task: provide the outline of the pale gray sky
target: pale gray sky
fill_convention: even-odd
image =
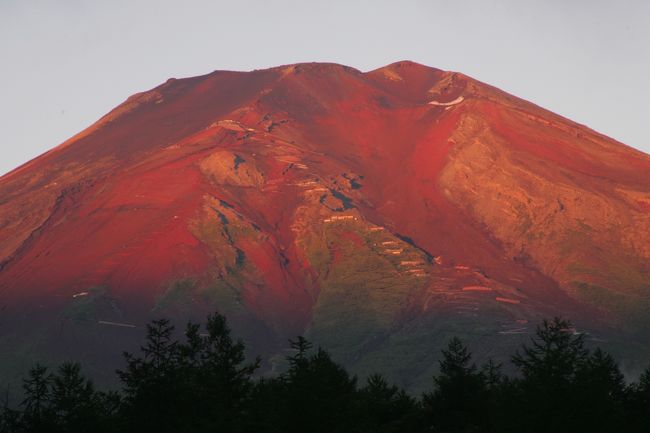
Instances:
[[[439,68],[463,72],[586,125],[650,154],[650,109],[650,1],[642,0],[384,0],[216,0],[208,1],[176,0],[0,0],[0,175],[51,148],[86,127],[134,93],[154,87],[169,78],[204,74],[216,69],[248,70],[304,61],[330,61],[368,70],[399,60],[408,59]]]

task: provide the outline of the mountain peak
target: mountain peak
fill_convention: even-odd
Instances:
[[[400,60],[386,65],[378,69],[385,69],[383,68],[390,69],[418,69],[439,70],[429,66],[410,60]]]
[[[306,334],[357,373],[371,364],[397,382],[412,384],[430,376],[435,357],[451,331],[475,344],[477,357],[509,352],[531,333],[541,317],[570,316],[586,332],[603,340],[632,342],[640,348],[640,357],[623,359],[629,365],[645,363],[650,347],[642,335],[648,324],[644,313],[650,306],[650,247],[650,158],[575,123],[463,75],[403,60],[366,73],[334,63],[301,63],[251,72],[221,72],[174,81],[131,97],[87,130],[0,180],[0,289],[3,312],[0,358],[21,366],[23,341],[36,341],[29,356],[76,358],[101,370],[116,360],[105,356],[139,342],[143,325],[152,317],[168,316],[179,321],[200,318],[215,309],[223,313],[257,353],[277,355],[288,337]]]

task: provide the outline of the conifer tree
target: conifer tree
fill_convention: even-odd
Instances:
[[[573,387],[577,396],[579,403],[576,408],[577,415],[584,420],[581,424],[583,429],[591,431],[615,431],[620,429],[625,421],[624,416],[624,403],[626,388],[624,377],[613,357],[597,347],[580,367]]]
[[[27,431],[31,431],[45,433],[53,431],[54,417],[51,408],[51,394],[50,385],[52,380],[52,376],[46,366],[37,364],[29,370],[28,376],[23,382],[24,399],[22,403],[22,424]]]
[[[17,410],[10,407],[10,396],[9,389],[7,389],[3,397],[2,402],[2,406],[0,409],[0,433],[14,433],[20,431],[21,412]]]
[[[640,375],[638,382],[631,384],[626,387],[624,402],[624,413],[628,430],[631,433],[645,433],[650,431],[650,367],[647,367],[644,372]]]
[[[589,351],[585,346],[584,335],[576,332],[571,322],[560,318],[556,318],[550,322],[546,320],[537,328],[535,336],[528,345],[524,345],[521,352],[516,353],[512,358],[512,362],[519,370],[522,377],[517,383],[516,393],[512,397],[511,402],[513,427],[523,431],[537,432],[580,431],[580,421],[576,415],[578,407],[581,403],[577,391],[578,376],[589,357]]]
[[[153,432],[161,433],[178,431],[180,427],[180,420],[178,414],[178,364],[178,344],[173,338],[174,328],[167,319],[160,319],[148,324],[145,345],[141,347],[142,357],[128,353],[124,354],[127,365],[125,370],[118,371],[118,375],[123,384],[124,404],[122,414],[127,430],[136,431],[140,433]]]
[[[51,408],[58,428],[61,432],[74,433],[78,432],[82,433],[97,428],[98,416],[98,404],[93,384],[81,375],[81,366],[77,363],[64,363],[59,368],[57,374],[53,376],[51,387]]]
[[[124,401],[122,413],[128,430],[142,432],[190,432],[197,433],[218,431],[225,433],[242,431],[252,388],[251,377],[259,366],[259,359],[247,364],[244,343],[233,339],[224,317],[215,313],[208,318],[204,334],[198,324],[188,323],[185,333],[185,342],[181,343],[173,338],[174,328],[167,320],[153,321],[148,327],[146,344],[142,348],[143,357],[125,353],[127,369],[118,373],[124,385]]]
[[[330,356],[325,350],[318,348],[315,354],[308,355],[308,351],[312,346],[306,339],[300,337],[295,341],[291,341],[291,347],[298,352],[288,358],[290,365],[289,371],[282,377],[286,397],[284,408],[288,411],[285,423],[285,432],[296,432],[331,433],[348,431],[349,427],[355,423],[353,408],[354,397],[356,389],[356,377],[350,377],[344,368],[332,360]]]
[[[454,337],[450,341],[446,350],[442,351],[443,358],[440,362],[440,373],[434,377],[434,391],[423,396],[423,401],[427,417],[434,430],[444,432],[458,432],[485,431],[488,425],[486,404],[487,400],[487,383],[484,375],[471,360],[472,356],[468,349],[459,338]]]
[[[390,433],[395,432],[416,432],[423,428],[424,423],[419,406],[416,401],[403,390],[394,385],[390,386],[380,374],[374,374],[369,376],[365,385],[358,391],[357,402],[357,407],[359,422],[359,431],[364,432]]]
[[[179,346],[182,374],[185,379],[187,398],[192,404],[188,411],[194,420],[202,420],[201,425],[194,422],[191,431],[220,431],[225,432],[238,431],[242,428],[241,421],[246,415],[253,386],[252,377],[260,364],[260,360],[256,359],[250,363],[246,363],[245,346],[242,341],[233,339],[225,317],[218,314],[208,316],[205,335],[201,335],[199,326],[191,323],[186,328],[186,343]]]

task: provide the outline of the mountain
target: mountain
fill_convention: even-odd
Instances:
[[[402,61],[366,73],[338,64],[299,64],[249,72],[217,71],[204,76],[170,80],[152,90],[132,96],[93,125],[52,150],[0,178],[0,364],[6,381],[36,360],[81,359],[100,380],[110,381],[123,349],[136,349],[148,319],[171,316],[179,325],[215,310],[224,313],[252,351],[266,357],[265,371],[281,369],[287,339],[302,334],[326,348],[355,373],[381,371],[401,385],[417,390],[435,372],[440,349],[453,334],[466,339],[478,357],[503,359],[529,337],[539,319],[558,315],[572,319],[578,331],[620,356],[628,373],[638,371],[650,358],[650,157],[571,121],[462,74]]]

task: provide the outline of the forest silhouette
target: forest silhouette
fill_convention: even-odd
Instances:
[[[216,314],[208,316],[206,326],[188,323],[182,340],[176,339],[173,325],[166,319],[152,321],[147,327],[146,339],[139,354],[125,353],[125,367],[117,372],[121,386],[119,391],[99,391],[83,374],[79,363],[64,363],[53,371],[41,365],[32,367],[23,382],[23,398],[16,402],[6,397],[0,415],[0,433],[104,433],[113,432],[161,433],[246,432],[292,433],[493,432],[543,433],[582,432],[650,432],[650,368],[634,383],[626,383],[615,359],[600,349],[587,349],[583,335],[576,333],[570,322],[559,318],[541,323],[532,339],[510,358],[517,372],[512,377],[504,374],[500,365],[490,360],[482,365],[475,365],[469,349],[457,338],[451,339],[442,354],[438,372],[432,379],[429,392],[416,397],[389,383],[379,374],[370,375],[363,384],[333,360],[325,349],[315,347],[302,336],[290,342],[291,351],[285,372],[275,377],[258,377],[261,359],[246,360],[244,342],[234,339],[225,317]]]

